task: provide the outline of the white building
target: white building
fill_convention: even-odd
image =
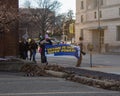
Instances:
[[[89,42],[90,43],[94,45],[94,51],[99,52],[99,51],[103,53],[106,52],[120,52],[120,0],[76,0],[76,17],[75,34],[75,39],[76,43],[78,41],[80,36],[84,38],[85,47],[87,50],[87,46]]]

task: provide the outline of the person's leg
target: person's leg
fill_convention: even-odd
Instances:
[[[21,58],[24,59],[24,52],[22,50],[21,54]]]
[[[20,54],[20,58],[22,58],[23,54],[22,56],[22,51],[20,49],[19,56]]]
[[[82,60],[82,55],[80,55],[80,57],[77,61],[76,67],[80,67]]]
[[[28,51],[27,49],[25,53],[26,54],[26,58],[28,61]]]
[[[32,50],[30,50],[30,61],[32,58],[32,54],[33,56]]]
[[[41,63],[44,63],[48,64],[46,54],[45,56],[45,52],[41,52]]]
[[[23,55],[23,59],[26,59],[26,52],[24,50]]]
[[[46,65],[48,65],[47,56],[45,56],[45,61]]]
[[[46,61],[44,52],[41,52],[41,63],[45,63]]]
[[[33,61],[36,62],[35,55],[36,57],[36,52],[37,51],[33,50]]]

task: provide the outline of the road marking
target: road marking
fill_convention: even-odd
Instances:
[[[119,94],[120,94],[120,92],[38,92],[40,93],[34,92],[36,93],[1,93],[0,96],[12,96],[25,95],[46,95],[59,94],[108,94],[106,93],[112,94],[116,94],[114,93]]]

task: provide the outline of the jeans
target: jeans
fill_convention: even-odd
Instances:
[[[30,55],[30,61],[31,59],[35,62],[36,62],[35,58],[36,54],[36,49],[32,49]]]

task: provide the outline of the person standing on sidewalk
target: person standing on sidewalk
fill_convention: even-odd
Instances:
[[[40,44],[40,51],[39,51],[41,55],[41,63],[48,65],[48,63],[45,51],[45,46],[47,42],[45,38],[43,37],[40,41],[39,46]]]
[[[39,44],[40,46],[39,51],[41,55],[41,63],[46,63],[44,64],[48,65],[47,57],[45,53],[45,48],[46,50],[45,46],[48,45],[52,45],[52,43],[49,37],[47,37],[42,39],[41,39]]]
[[[36,44],[35,40],[32,39],[29,46],[30,46],[30,60],[34,61],[36,64],[36,57],[35,59],[36,53],[36,51],[38,47],[37,42]]]
[[[82,55],[85,55],[87,53],[83,52],[83,39],[84,38],[80,37],[79,38],[78,46],[80,47],[80,56],[77,61],[76,67],[80,67],[80,66],[82,62]]]

